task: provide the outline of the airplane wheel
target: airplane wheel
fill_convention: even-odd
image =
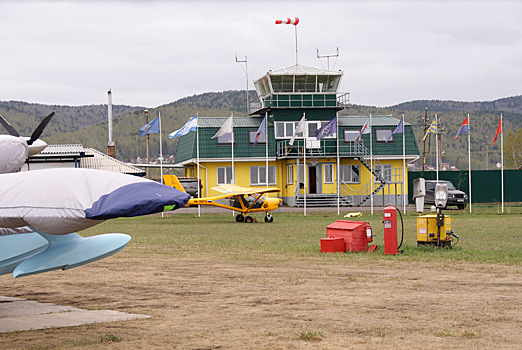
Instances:
[[[253,222],[253,218],[249,216],[246,216],[245,219],[245,221],[243,222],[247,223],[251,223]]]
[[[236,222],[244,222],[245,218],[242,214],[238,214],[236,217]]]
[[[269,214],[267,214],[264,219],[265,222],[269,223],[273,222],[273,216]]]

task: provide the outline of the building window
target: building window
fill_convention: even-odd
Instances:
[[[386,142],[386,139],[390,136],[392,132],[391,130],[383,129],[376,129],[376,141],[379,142]],[[389,141],[393,141],[393,136],[392,136]]]
[[[294,183],[294,165],[292,164],[288,164],[287,167],[286,180],[286,184],[289,185],[293,185]]]
[[[302,163],[298,165],[298,174],[299,182],[302,184],[304,184],[304,171],[305,169],[303,164]]]
[[[217,185],[229,184],[233,184],[233,180],[232,167],[217,167]]]
[[[250,166],[250,185],[267,185],[266,176],[266,166]],[[276,171],[275,166],[268,166],[268,185],[276,185],[275,177]]]
[[[307,129],[308,133],[307,137],[315,137],[315,134],[317,130],[321,127],[320,124],[320,122],[308,122],[307,125]]]
[[[256,137],[257,133],[257,130],[254,131],[250,130],[249,133],[249,143],[251,144],[255,144]],[[260,133],[259,135],[259,139],[257,143],[258,144],[265,144],[266,142],[266,133]]]
[[[275,122],[276,138],[291,138],[293,135],[294,131],[297,126],[298,122]],[[302,138],[304,133],[300,133],[296,135],[298,138]]]
[[[392,165],[390,164],[375,164],[375,172],[385,179],[386,182],[391,182],[392,178]],[[380,182],[376,176],[375,179],[375,183],[380,183]]]
[[[341,178],[343,182],[348,183],[360,183],[360,166],[358,165],[342,165],[341,170]]]
[[[344,142],[347,143],[352,142],[356,142],[356,140],[359,135],[360,131],[354,130],[344,130]]]
[[[234,133],[230,133],[220,136],[218,136],[217,141],[218,144],[226,144],[230,145],[233,141],[235,143]]]
[[[334,182],[333,179],[333,164],[323,164],[324,183],[327,184],[331,184]]]

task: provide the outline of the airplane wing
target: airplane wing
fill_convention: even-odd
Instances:
[[[153,181],[129,175],[106,171],[87,169],[63,169],[49,169],[0,175],[0,228],[14,228],[28,226],[49,234],[65,234],[85,229],[111,218],[136,216],[162,212],[166,206],[182,207],[188,202],[190,195]]]
[[[0,275],[12,272],[14,278],[59,269],[70,269],[112,255],[125,247],[130,239],[129,235],[114,233],[83,238],[74,232],[90,227],[112,218],[145,215],[183,207],[190,198],[188,194],[153,181],[119,173],[87,169],[67,169],[63,168],[23,172],[0,175]]]
[[[278,192],[282,191],[278,188],[272,187],[274,188],[267,188],[263,189],[251,188],[243,187],[232,184],[227,184],[214,187],[211,189],[224,194],[238,195],[242,195],[261,194],[272,192]]]

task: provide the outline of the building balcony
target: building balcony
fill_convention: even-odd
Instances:
[[[338,152],[341,157],[370,157],[369,150],[365,147],[363,142],[352,142],[339,144],[339,150],[337,150],[336,139],[328,139],[318,140],[314,139],[296,139],[293,145],[289,144],[290,140],[285,140],[277,141],[276,156],[279,159],[291,159],[307,157],[319,157],[323,158],[328,157],[336,157]]]

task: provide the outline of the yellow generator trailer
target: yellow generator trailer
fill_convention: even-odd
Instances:
[[[446,247],[451,248],[453,239],[453,237],[458,238],[458,236],[452,231],[451,226],[453,219],[449,216],[438,213],[431,213],[433,214],[424,215],[417,217],[417,242],[418,246],[423,245],[435,245],[441,247]]]

